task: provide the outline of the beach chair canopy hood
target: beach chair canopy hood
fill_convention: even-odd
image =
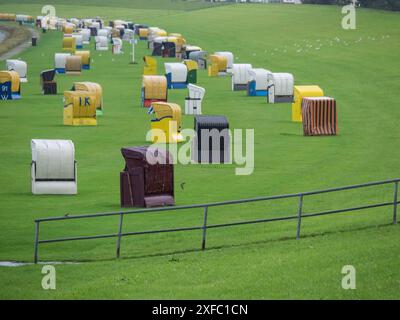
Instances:
[[[31,186],[33,194],[77,194],[77,175],[74,144],[71,140],[53,140],[33,139],[31,142],[32,162],[31,167]]]
[[[165,76],[152,76],[147,75],[143,76],[143,81],[142,85],[145,90],[144,94],[145,94],[144,98],[147,99],[166,99],[167,97],[167,81]]]
[[[174,82],[186,82],[187,76],[187,66],[181,63],[165,63],[165,66],[166,74],[171,74],[171,81]]]
[[[269,75],[271,72],[265,69],[259,68],[255,68],[248,70],[249,77],[249,81],[255,81],[256,83],[256,90],[267,90],[268,84],[268,79]]]
[[[32,161],[36,163],[36,179],[43,180],[47,180],[51,179],[58,180],[75,180],[75,170],[74,166],[75,158],[75,152],[74,145],[71,140],[50,140],[34,139],[31,141],[32,157]]]
[[[20,79],[19,74],[15,71],[0,71],[0,83],[9,82],[11,82],[11,90],[14,94],[15,93],[20,91]]]
[[[233,64],[232,79],[233,83],[236,84],[247,84],[247,83],[249,80],[249,75],[248,71],[253,68],[251,64]]]
[[[174,179],[173,160],[169,152],[161,148],[144,146],[142,147],[130,147],[122,148],[121,152],[125,160],[125,168],[120,174],[121,207],[154,207],[159,206],[174,205]]]
[[[232,52],[225,51],[221,51],[219,52],[215,52],[215,54],[221,56],[226,57],[227,61],[227,67],[228,69],[232,69],[234,61],[234,56]]]
[[[292,74],[288,73],[270,73],[269,76],[269,83],[274,86],[275,95],[280,96],[286,96],[293,95],[294,89],[294,78]]]
[[[103,91],[101,85],[97,83],[93,82],[75,82],[73,86],[73,90],[80,91],[86,91],[91,92],[95,94],[95,103],[96,109],[102,109],[103,102]]]
[[[56,53],[55,56],[55,68],[58,69],[65,69],[66,63],[66,59],[72,54],[68,53]]]
[[[338,115],[336,103],[336,99],[329,97],[304,97],[302,104],[302,112],[303,132],[305,136],[313,136],[334,135],[338,135]]]
[[[66,63],[65,67],[66,73],[75,74],[80,74],[82,70],[82,57],[78,55],[71,55],[66,58]]]
[[[302,112],[301,107],[302,105],[302,101],[304,97],[319,97],[324,96],[324,92],[323,91],[319,86],[315,85],[303,85],[301,86],[294,86],[294,97],[292,105],[292,121],[297,122],[301,122],[302,120]]]
[[[21,83],[22,82],[26,82],[27,76],[27,64],[25,61],[13,59],[9,59],[7,60],[6,61],[7,69],[10,71],[16,71],[19,75]]]

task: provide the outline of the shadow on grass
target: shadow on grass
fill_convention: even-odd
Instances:
[[[296,236],[291,237],[277,237],[276,239],[272,239],[255,241],[245,242],[238,244],[227,245],[215,246],[206,247],[206,251],[245,247],[257,245],[263,245],[271,243],[284,242],[289,241],[296,240]],[[318,232],[302,235],[300,240],[303,239],[314,238],[318,237],[338,234],[347,232],[369,230],[371,229],[387,227],[394,224],[388,223],[386,224],[360,227],[333,231],[322,232]],[[147,258],[168,256],[176,254],[181,254],[197,252],[201,252],[204,250],[198,249],[188,249],[186,250],[178,250],[169,252],[140,255],[125,256],[120,258],[121,260],[130,259],[140,259]],[[116,260],[114,259],[106,259],[109,260]]]
[[[280,135],[285,136],[297,137],[301,137],[303,136],[302,134],[290,133],[280,133]]]
[[[39,91],[40,92],[31,93],[30,96],[39,97],[41,97],[45,96],[44,94]],[[64,96],[64,94],[59,92],[55,94],[53,94],[49,95],[51,94],[46,95],[46,96],[53,97],[59,97]]]
[[[199,252],[203,252],[200,248],[192,248],[194,249],[173,250],[166,252],[161,252],[148,254],[132,255],[127,255],[121,256],[119,259],[115,258],[95,259],[63,260],[59,260],[62,262],[89,263],[92,262],[99,262],[120,261],[152,258],[161,257],[166,257],[175,255],[192,253]],[[215,246],[206,247],[206,249],[204,252],[223,249],[238,248],[243,248],[252,246],[257,245],[263,245],[296,240],[296,236],[292,237],[278,237],[274,239],[245,242],[238,244]],[[331,231],[316,232],[302,235],[300,240],[314,238],[323,236],[334,235],[351,232],[369,230],[379,228],[385,228],[394,225],[391,223],[385,223],[387,224],[374,225]],[[171,256],[171,261],[178,261],[180,260]]]

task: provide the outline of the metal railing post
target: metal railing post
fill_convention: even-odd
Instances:
[[[395,182],[394,193],[394,198],[393,219],[393,224],[397,224],[397,209],[398,203],[397,205],[398,199],[398,186],[399,182],[397,181]]]
[[[120,252],[121,240],[122,234],[123,218],[124,214],[122,213],[120,213],[119,225],[117,241],[116,256],[118,259],[120,256]]]
[[[204,251],[206,247],[206,240],[207,222],[208,212],[208,208],[206,205],[204,208],[204,219],[203,226],[202,231],[203,229],[202,244],[202,250]]]
[[[35,236],[34,253],[34,264],[37,264],[38,260],[38,255],[39,237],[39,226],[40,222],[39,221],[35,221]]]
[[[303,194],[300,194],[299,197],[298,215],[297,231],[296,238],[298,240],[300,239],[300,235],[301,223],[302,216],[303,198]]]

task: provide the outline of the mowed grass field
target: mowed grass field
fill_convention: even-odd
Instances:
[[[235,176],[235,165],[175,165],[175,196],[177,205],[201,203],[305,191],[399,177],[400,138],[398,96],[400,89],[400,16],[396,13],[359,9],[357,13],[357,30],[342,30],[340,8],[332,6],[248,5],[211,6],[173,1],[167,7],[163,1],[115,1],[111,8],[100,1],[54,1],[59,16],[70,17],[100,16],[105,20],[119,18],[161,27],[170,32],[181,32],[190,43],[209,51],[233,51],[237,63],[247,63],[277,72],[292,72],[298,85],[318,84],[338,102],[340,135],[333,137],[303,137],[301,124],[291,122],[291,104],[268,105],[262,97],[247,98],[244,92],[231,92],[229,78],[208,78],[205,71],[198,71],[198,84],[207,89],[202,113],[228,116],[231,128],[255,129],[255,169],[251,176]],[[115,239],[81,241],[41,245],[39,251],[41,261],[67,261],[76,263],[57,265],[57,290],[46,291],[41,288],[41,266],[30,265],[16,268],[0,268],[0,298],[49,299],[131,298],[294,299],[398,299],[400,286],[400,227],[391,225],[392,207],[303,220],[302,240],[296,241],[296,221],[208,230],[208,251],[200,252],[201,231],[122,238],[121,259],[115,261]],[[50,32],[42,35],[39,45],[15,56],[29,62],[28,83],[22,85],[22,100],[0,102],[0,260],[33,262],[34,218],[119,210],[119,173],[124,167],[120,147],[144,145],[151,118],[140,105],[142,56],[149,53],[146,42],[140,42],[136,51],[137,65],[130,65],[130,46],[124,42],[124,55],[94,51],[93,41],[89,46],[92,58],[91,70],[79,76],[57,75],[59,95],[41,96],[39,81],[39,71],[53,67],[55,52],[61,52],[62,33]],[[31,138],[74,140],[78,165],[78,196],[33,196],[30,191]],[[67,127],[62,125],[63,91],[71,88],[74,81],[96,81],[103,86],[105,111],[95,127]],[[393,200],[392,185],[305,198],[304,212],[313,212]],[[209,209],[209,224],[292,215],[297,212],[297,200],[289,200]],[[202,224],[202,209],[130,216],[125,217],[124,232]],[[46,224],[41,225],[41,239],[117,232],[118,217],[105,218]],[[1,1],[0,11],[39,15],[42,5],[39,1]],[[357,271],[357,289],[346,291],[341,286],[343,265],[353,265]],[[169,90],[169,101],[184,105],[185,90]],[[193,128],[193,117],[183,115],[183,128]],[[174,60],[159,58],[159,73],[164,74],[163,62]]]

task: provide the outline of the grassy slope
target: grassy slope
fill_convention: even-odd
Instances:
[[[340,27],[341,12],[335,7],[283,6],[248,5],[188,12],[117,8],[98,8],[98,15],[111,18],[124,17],[163,27],[172,32],[182,32],[189,41],[208,50],[232,50],[239,61],[276,71],[294,72],[297,84],[318,84],[338,99],[341,135],[331,138],[303,138],[300,125],[290,122],[290,105],[267,105],[262,98],[246,98],[242,92],[230,92],[229,79],[210,79],[201,71],[199,84],[206,87],[207,93],[203,108],[205,113],[227,115],[233,128],[254,128],[256,137],[256,168],[253,176],[235,177],[233,166],[176,166],[176,183],[186,182],[185,190],[177,189],[176,198],[178,205],[300,191],[398,176],[397,163],[399,135],[396,120],[399,114],[394,93],[399,91],[398,58],[400,51],[398,14],[359,10],[357,31],[345,32]],[[292,239],[296,225],[292,222],[209,232],[209,246],[216,249],[203,253],[178,253],[199,247],[199,232],[123,239],[122,256],[141,259],[58,266],[58,291],[50,294],[40,290],[40,269],[33,266],[15,269],[0,269],[1,297],[45,297],[202,298],[340,298],[398,298],[399,273],[397,256],[399,237],[396,227],[367,228],[390,222],[390,209],[384,209],[358,215],[331,217],[304,221],[303,233],[309,235],[330,234],[297,242]],[[97,128],[67,128],[62,126],[62,95],[45,97],[39,94],[38,73],[52,66],[54,53],[60,50],[61,34],[48,33],[37,47],[18,55],[29,63],[29,83],[23,86],[23,100],[2,103],[0,134],[2,143],[0,161],[2,172],[0,197],[1,211],[0,260],[31,260],[34,218],[72,213],[118,210],[119,192],[118,173],[124,165],[119,152],[120,146],[144,144],[150,118],[139,106],[141,65],[129,66],[129,55],[117,56],[92,51],[93,69],[80,77],[58,76],[59,93],[70,88],[74,80],[93,80],[103,85],[106,110]],[[29,191],[30,138],[66,138],[74,140],[79,166],[79,195],[74,197],[32,196]],[[86,260],[113,259],[115,241],[104,240],[41,246],[42,260]],[[296,212],[296,202],[287,202],[211,210],[210,223],[262,217]],[[304,203],[307,211],[331,208],[339,203],[345,206],[359,204],[361,199],[373,202],[391,199],[390,187],[319,197]],[[201,211],[126,218],[126,230],[201,224]],[[71,222],[44,227],[42,237],[116,232],[117,219],[108,218],[101,221]],[[345,264],[354,264],[360,272],[358,291],[350,293],[340,289],[340,269]],[[6,4],[0,6],[0,11],[38,13],[41,6],[36,4],[22,6]],[[59,5],[57,9],[59,15],[68,16],[77,15],[77,7]],[[183,105],[184,90],[171,92],[170,99]],[[93,8],[81,6],[78,13],[83,16],[93,14]],[[193,118],[184,116],[184,127],[192,127]],[[140,43],[137,58],[145,54],[145,43]],[[247,27],[237,21],[251,21]],[[281,237],[290,240],[278,242]],[[165,254],[154,257],[150,254]]]
[[[8,52],[13,48],[17,46],[31,38],[31,34],[29,30],[27,28],[19,26],[14,26],[13,25],[11,29],[9,25],[6,25],[0,23],[0,31],[4,31],[8,32],[7,38],[2,41],[0,48],[0,55],[1,55]]]

